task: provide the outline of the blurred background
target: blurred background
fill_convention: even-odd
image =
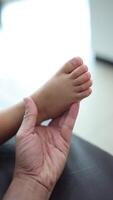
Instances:
[[[0,109],[3,109],[17,102],[38,88],[50,78],[53,73],[69,59],[75,56],[81,56],[86,64],[87,64],[92,75],[93,83],[93,92],[91,96],[81,102],[81,106],[78,118],[74,129],[74,133],[94,144],[113,155],[113,38],[113,26],[112,22],[113,18],[113,0],[107,0],[53,0],[0,0]]]

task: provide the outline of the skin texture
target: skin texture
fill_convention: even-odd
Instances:
[[[21,126],[17,134],[16,139],[16,161],[15,168],[14,177],[10,186],[3,200],[14,200],[12,199],[21,200],[31,200],[31,195],[33,200],[37,199],[45,200],[49,198],[54,187],[64,168],[67,158],[69,151],[72,132],[73,127],[78,113],[79,107],[78,103],[73,104],[68,111],[63,114],[59,117],[51,121],[48,126],[44,126],[40,125],[36,126],[36,120],[38,115],[36,106],[31,98],[25,100],[25,115]]]
[[[43,117],[43,119],[46,119],[55,118],[68,109],[72,103],[78,102],[91,94],[91,84],[92,86],[91,76],[86,65],[84,65],[82,60],[81,59],[77,57],[72,59],[65,64],[48,82],[38,91],[38,96],[35,92],[32,96],[32,97],[37,105],[37,101],[38,102],[39,114],[41,113]],[[38,118],[38,119],[40,123],[40,118]]]
[[[92,86],[91,76],[86,65],[84,65],[82,59],[78,57],[76,57],[67,62],[48,82],[37,91],[31,95],[31,96],[35,103],[38,108],[38,111],[37,124],[47,119],[54,118],[58,117],[59,115],[69,109],[70,105],[76,102],[78,102],[91,94],[91,84]],[[24,106],[24,102],[23,101],[11,107],[10,108],[0,112],[0,143],[2,143],[6,140],[13,136],[17,132],[19,127],[20,127],[24,114],[25,110]]]

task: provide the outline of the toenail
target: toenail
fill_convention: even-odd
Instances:
[[[84,67],[85,71],[88,71],[88,68],[85,64]]]
[[[71,64],[75,66],[77,64],[76,59],[77,58],[73,58],[70,62]]]
[[[83,62],[81,58],[79,57],[75,57],[70,61],[72,65],[78,65],[79,66],[83,64]]]
[[[87,72],[86,75],[87,78],[91,78],[91,76],[90,72]]]

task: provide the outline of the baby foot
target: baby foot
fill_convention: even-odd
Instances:
[[[77,102],[90,95],[91,93],[91,84],[92,86],[91,76],[86,65],[84,65],[82,59],[78,57],[76,57],[67,62],[47,83],[39,90],[34,94],[33,93],[32,97],[37,105],[38,106],[39,114],[38,122],[40,122],[46,119],[58,117],[57,116],[68,109],[72,103]]]

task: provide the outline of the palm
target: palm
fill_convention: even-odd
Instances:
[[[59,177],[64,167],[68,153],[69,147],[69,141],[65,141],[67,140],[63,137],[62,131],[57,125],[55,126],[51,125],[47,127],[41,126],[37,127],[36,130],[37,137],[38,143],[40,148],[37,149],[37,170],[38,180],[44,184],[45,184],[46,180],[49,180],[48,185],[52,186],[51,185],[51,182],[56,181],[57,177]]]
[[[72,128],[74,124],[75,118],[72,113],[72,109],[69,109],[71,110],[60,117],[54,120],[47,126],[41,126],[41,125],[33,128],[32,124],[30,121],[32,129],[27,125],[26,127],[26,122],[24,122],[20,129],[18,134],[17,135],[17,139],[16,158],[17,156],[16,162],[18,167],[17,168],[22,170],[26,173],[32,173],[35,179],[40,183],[49,189],[54,182],[55,184],[60,175],[64,167],[67,158],[70,145],[70,140],[71,136]],[[77,104],[75,116],[78,112],[78,106]],[[31,119],[31,115],[30,113],[30,117]],[[28,116],[27,119],[29,121]]]

